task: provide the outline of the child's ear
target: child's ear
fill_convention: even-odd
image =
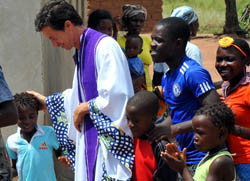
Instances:
[[[176,40],[176,47],[178,48],[183,47],[184,42],[183,39],[179,38]]]
[[[219,138],[222,138],[223,139],[227,137],[228,135],[228,129],[223,127],[224,128],[220,128]]]
[[[143,50],[142,48],[139,52],[140,55],[143,51]]]

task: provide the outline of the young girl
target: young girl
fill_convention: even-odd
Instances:
[[[250,114],[250,73],[246,71],[246,67],[249,63],[250,58],[249,45],[245,40],[241,39],[234,39],[230,37],[224,37],[219,42],[219,46],[217,51],[216,60],[215,66],[218,72],[221,76],[224,81],[222,85],[225,101],[225,102],[232,110],[236,116],[235,120],[236,124],[233,135],[229,135],[227,140],[230,152],[235,154],[234,159],[237,174],[242,181],[250,180],[250,140],[250,120],[248,117]]]
[[[178,150],[177,146],[174,144],[166,144],[167,150],[161,154],[170,167],[180,173],[184,180],[190,180],[205,181],[211,180],[215,181],[218,180],[231,181],[236,179],[236,176],[234,168],[233,160],[231,154],[227,150],[225,143],[225,141],[229,133],[233,130],[234,126],[234,115],[231,110],[225,104],[221,103],[215,103],[217,104],[208,105],[203,107],[197,111],[192,121],[192,125],[194,132],[194,144],[197,149],[201,152],[208,152],[206,156],[201,160],[196,169],[195,174],[193,179],[185,163],[186,149],[184,149],[182,155]]]
[[[31,180],[40,181],[48,180],[52,181],[56,181],[53,158],[53,150],[59,150],[59,144],[55,135],[53,128],[49,126],[40,126],[37,122],[39,106],[39,102],[31,94],[23,93],[14,95],[15,100],[14,101],[16,105],[18,112],[19,116],[18,123],[18,129],[16,133],[8,137],[6,145],[9,156],[13,161],[13,166],[16,165],[16,169],[18,173],[19,180],[22,181],[33,181]]]

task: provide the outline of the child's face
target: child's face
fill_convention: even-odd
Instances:
[[[102,33],[106,34],[110,36],[112,36],[113,25],[111,20],[109,19],[102,19],[96,27],[96,30]]]
[[[197,149],[201,152],[206,152],[224,143],[226,138],[225,134],[221,135],[222,131],[213,125],[213,124],[209,117],[208,117],[204,115],[197,115],[199,116],[195,116],[192,120],[192,125],[194,132],[194,144]]]
[[[144,135],[153,127],[154,123],[154,116],[152,115],[150,116],[149,114],[142,111],[139,111],[135,106],[127,105],[126,110],[126,114],[128,122],[128,125],[132,132],[134,138],[140,137]]]
[[[125,50],[126,50],[125,52],[127,57],[130,58],[137,57],[141,52],[142,51],[141,44],[140,40],[136,39],[133,39],[128,42],[126,44]]]
[[[36,125],[37,121],[38,113],[36,109],[28,107],[27,107],[23,109],[18,112],[19,114],[18,125],[22,130],[24,132],[28,133],[33,131]]]
[[[246,61],[245,59],[243,60],[240,58],[239,53],[234,50],[232,52],[232,49],[223,49],[219,47],[217,51],[216,61],[215,66],[218,72],[224,81],[231,81],[238,77],[238,76],[242,74],[245,69]]]

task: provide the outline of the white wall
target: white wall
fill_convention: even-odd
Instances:
[[[47,95],[71,87],[71,83],[73,74],[74,64],[72,60],[72,52],[67,52],[61,49],[53,48],[50,42],[42,36],[40,32],[35,32],[34,21],[36,15],[44,2],[39,0],[0,0],[0,65],[2,66],[5,78],[13,94],[22,92],[28,90],[34,90]],[[16,131],[16,126],[9,126],[11,127],[1,128],[2,132],[4,139],[5,139]],[[41,124],[46,123],[44,113],[40,111],[39,116],[39,123]]]
[[[0,0],[0,65],[2,66],[5,78],[13,94],[19,92],[17,93],[30,89],[39,90],[37,91],[43,92],[44,88],[43,84],[41,46],[40,35],[34,31],[34,15],[40,8],[40,4],[35,1],[6,0]],[[3,128],[2,133],[5,138],[16,130],[15,126],[10,126],[12,127]]]

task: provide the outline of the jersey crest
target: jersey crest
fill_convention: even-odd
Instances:
[[[179,97],[181,93],[181,91],[180,87],[178,83],[175,83],[173,86],[173,93],[175,97]]]

